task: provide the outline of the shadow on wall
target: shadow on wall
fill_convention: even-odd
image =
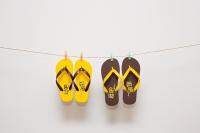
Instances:
[[[133,123],[136,118],[138,110],[136,107],[137,105],[137,101],[135,104],[131,105],[127,105],[125,104],[121,101],[118,105],[113,107],[106,105],[105,101],[104,100],[102,96],[102,99],[99,104],[98,106],[102,106],[100,109],[101,114],[98,115],[100,115],[103,117],[104,117],[102,122],[105,124],[111,125],[116,124],[126,124]],[[87,110],[92,108],[88,107],[93,105],[89,104],[91,103],[81,104],[80,104],[74,101],[67,103],[60,102],[59,107],[60,112],[60,116],[63,121],[73,121],[77,122],[86,121],[91,114],[88,114],[92,111],[96,111],[94,110]],[[96,108],[96,104],[92,107]],[[92,119],[95,119],[95,115],[94,118]],[[95,103],[94,101],[93,103]]]
[[[74,102],[67,103],[63,103],[61,102],[62,109],[59,110],[63,111],[61,113],[62,119],[70,121],[84,121],[87,117],[87,104],[79,104],[73,101]]]
[[[106,123],[109,124],[126,123],[131,123],[135,120],[134,119],[136,112],[135,105],[129,106],[128,106],[124,104],[123,105],[122,107],[116,107],[118,106],[112,107],[108,107],[110,106],[105,105],[103,109],[105,110],[100,112],[102,112],[102,117],[105,117]],[[66,121],[84,121],[87,119],[88,115],[88,106],[86,103],[85,105],[79,104],[75,102],[71,103],[61,103],[63,108],[64,109],[59,109],[62,111],[61,114],[63,120]]]
[[[135,120],[134,119],[136,113],[135,106],[137,105],[133,104],[135,105],[127,105],[122,103],[118,103],[120,104],[114,107],[111,107],[106,105],[106,112],[105,110],[106,114],[105,115],[107,124],[111,124],[111,125],[113,124],[122,123],[126,124],[131,123]]]

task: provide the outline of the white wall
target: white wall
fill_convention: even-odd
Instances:
[[[91,59],[94,71],[92,81],[90,95],[90,99],[87,105],[83,106],[79,106],[74,102],[70,105],[66,105],[60,102],[55,82],[55,65],[60,58],[52,56],[38,55],[19,53],[0,49],[0,133],[27,133],[44,132],[53,133],[57,132],[61,133],[96,132],[123,132],[121,131],[140,133],[152,132],[157,133],[163,132],[192,133],[200,132],[200,86],[199,82],[200,76],[200,47],[196,47],[162,53],[158,53],[149,55],[135,56],[139,61],[141,65],[141,69],[142,83],[138,95],[137,103],[131,108],[124,107],[121,95],[119,106],[115,109],[108,109],[104,101],[104,96],[100,71],[101,65],[104,60],[98,59]],[[130,50],[134,53],[200,43],[200,0],[16,0],[0,0],[0,45],[3,46],[28,49],[51,52],[62,54],[66,49],[70,55],[79,55],[81,51],[87,56],[108,56],[112,53],[114,55],[127,55]]]

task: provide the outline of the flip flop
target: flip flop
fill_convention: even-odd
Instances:
[[[74,86],[76,90],[75,93],[75,100],[79,103],[86,103],[88,101],[89,93],[89,88],[91,80],[92,72],[92,68],[91,64],[87,61],[83,59],[79,59],[81,60],[77,60],[75,64],[75,68],[74,71],[75,69],[74,80]]]
[[[73,64],[71,60],[69,59],[63,59],[59,61],[56,66],[56,83],[60,91],[59,95],[62,101],[64,102],[68,102],[72,101],[73,95],[72,89],[73,79],[72,72],[73,74]]]
[[[118,91],[121,85],[120,84],[118,81],[121,77],[119,73],[120,73],[120,71],[119,62],[115,59],[108,59],[110,60],[106,60],[103,64],[101,70],[102,77],[103,81],[103,86],[105,94],[105,100],[107,105],[112,106],[117,105],[119,101]]]
[[[130,57],[128,57],[124,59],[122,65],[123,81],[123,99],[124,103],[130,105],[130,104],[134,104],[136,101],[137,90],[138,90],[140,83],[140,66],[139,62],[135,59]]]

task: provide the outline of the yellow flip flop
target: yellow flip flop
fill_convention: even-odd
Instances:
[[[86,103],[88,100],[90,82],[91,82],[92,71],[92,67],[90,63],[87,61],[83,59],[81,59],[76,61],[74,71],[75,71],[74,78],[74,86],[76,90],[75,93],[75,100],[79,103]]]
[[[73,64],[71,60],[67,58],[68,59],[64,59],[60,60],[56,66],[56,83],[60,91],[59,95],[62,101],[64,102],[68,102],[72,101],[73,95],[72,89],[73,79],[72,72],[73,74]]]

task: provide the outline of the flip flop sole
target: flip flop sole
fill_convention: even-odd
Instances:
[[[129,66],[133,68],[139,75],[140,73],[140,66],[139,62],[136,59],[132,58],[128,58],[128,57],[124,59],[122,65],[122,70],[123,76],[127,70],[129,67]],[[132,93],[128,93],[127,91],[123,90],[123,99],[124,103],[130,105],[130,104],[134,104],[136,102],[137,92],[138,91],[136,91]],[[128,75],[126,79],[125,78],[124,84],[126,87],[130,87],[134,88],[137,82],[138,82],[138,78],[133,74],[132,73],[128,74]]]
[[[90,63],[88,61],[84,60],[77,60],[75,64],[75,69],[74,67],[75,72],[82,67],[83,68],[87,71],[90,76],[90,78],[92,77],[92,67]],[[75,98],[76,102],[80,103],[82,104],[87,103],[89,96],[89,91],[79,90],[80,91],[75,91]],[[84,85],[82,86],[87,86],[88,82],[92,79],[89,79],[88,78],[84,73],[79,73],[77,77],[74,82],[76,82],[76,84],[77,84],[79,88],[81,88],[80,84]]]
[[[65,67],[71,72],[69,73],[73,73],[73,64],[71,60],[69,59],[65,60],[67,59],[63,59],[59,61],[56,66],[56,74],[58,74],[61,69]],[[72,78],[71,80],[71,77],[65,72],[63,72],[63,73],[60,77],[59,79],[58,77],[58,81],[63,90],[64,90],[65,86],[70,86]],[[68,90],[68,92],[67,93],[63,91],[61,91],[59,92],[60,98],[63,102],[71,102],[73,97],[73,95],[72,90]]]
[[[112,67],[119,73],[120,71],[119,62],[115,59],[114,58],[111,62],[110,58],[109,60],[106,60],[103,64],[101,70],[102,78],[103,80],[110,71],[111,71]],[[115,91],[113,98],[111,98],[110,99],[109,94],[105,93],[105,101],[107,105],[112,106],[117,105],[119,101],[118,90],[116,93]],[[111,88],[109,87],[115,88],[118,84],[118,77],[114,75],[110,75],[112,76],[109,78],[105,84],[106,89],[107,88]]]

